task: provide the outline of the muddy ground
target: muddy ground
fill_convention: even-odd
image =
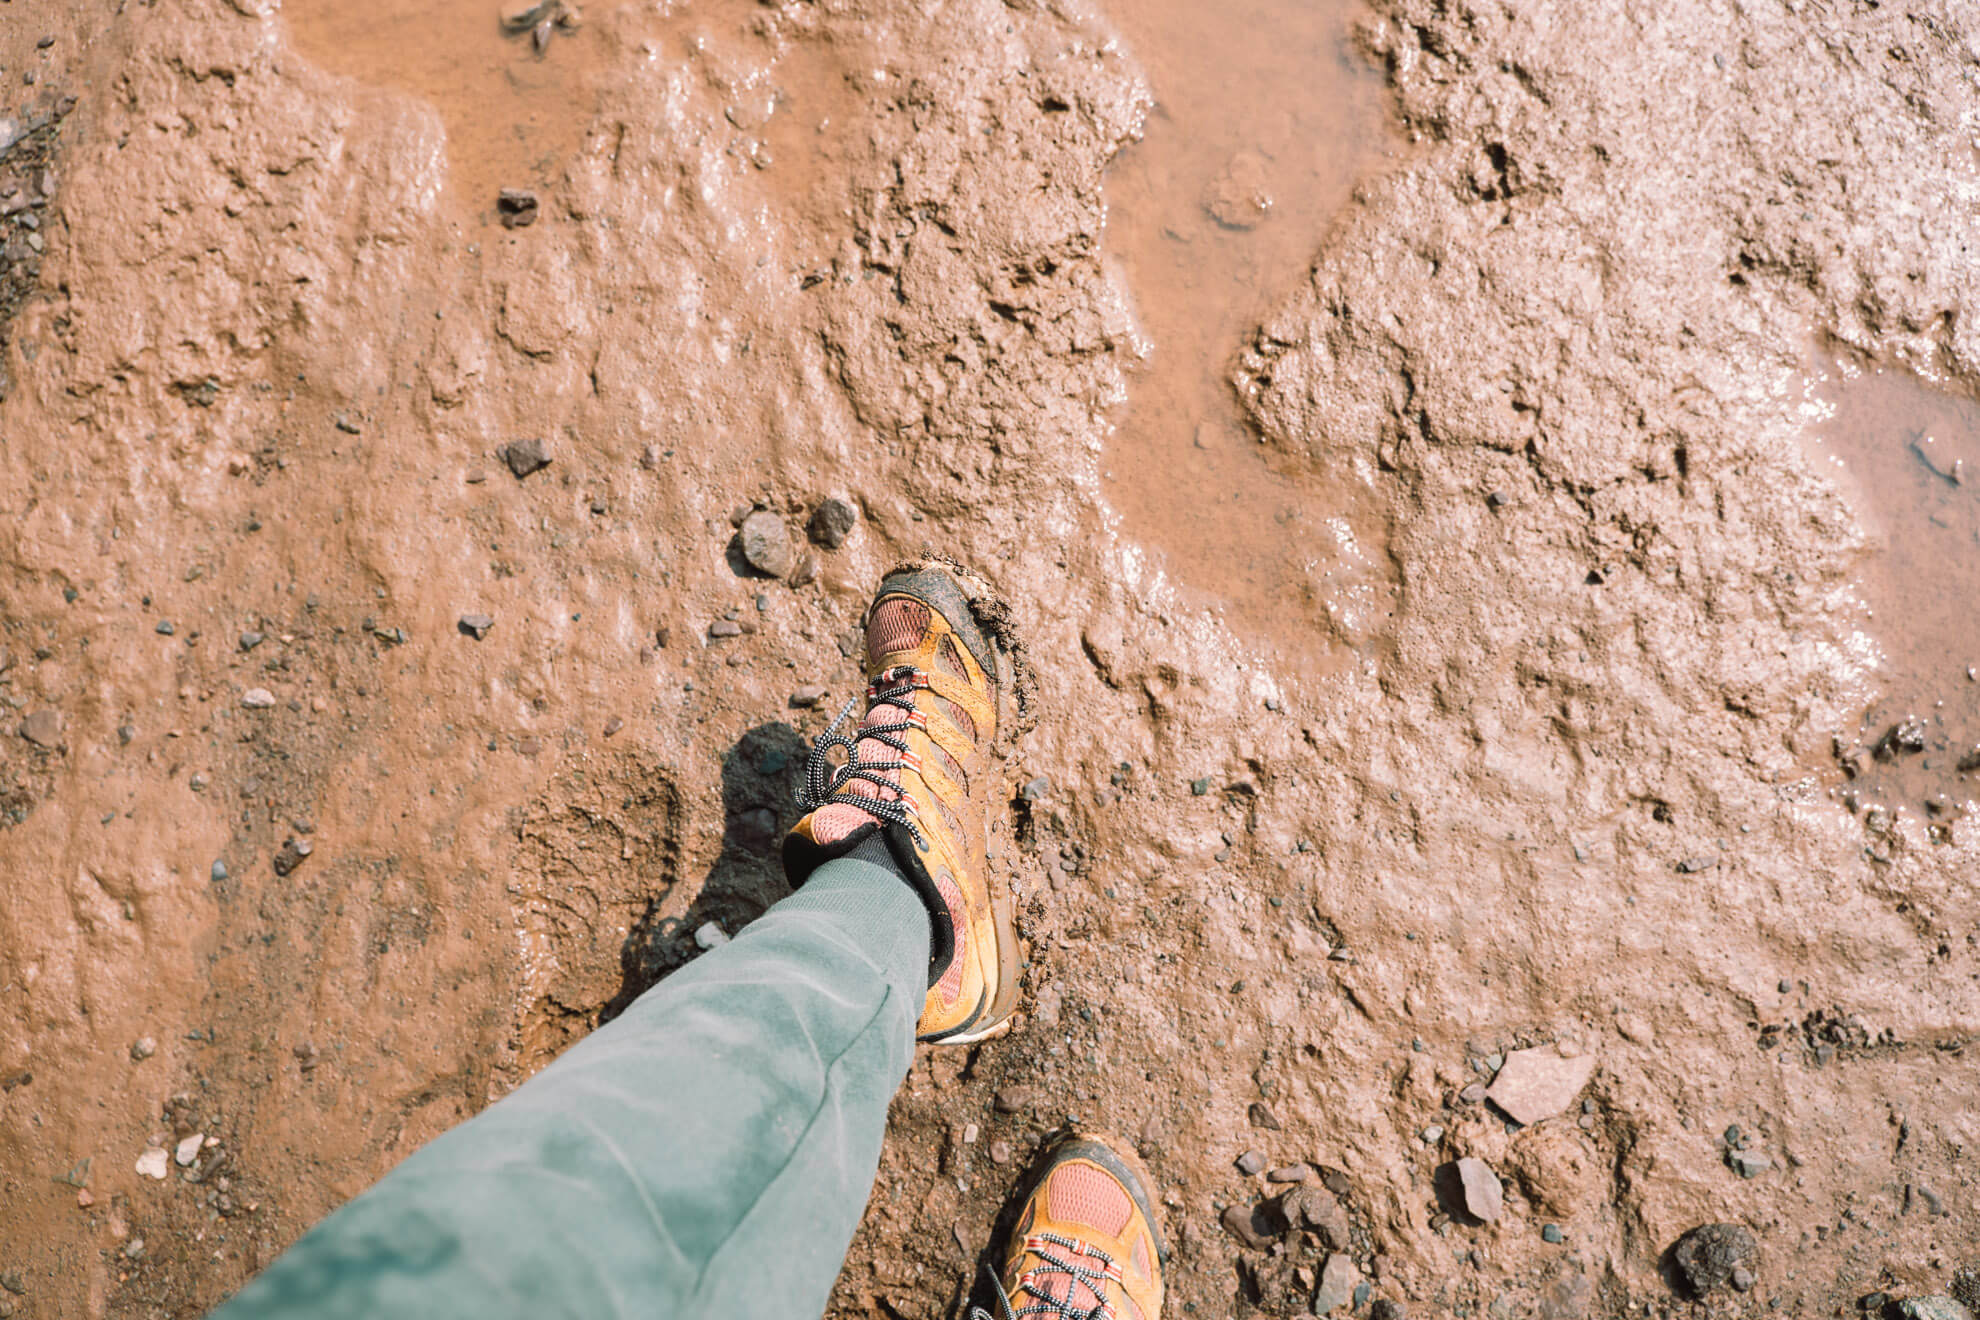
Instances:
[[[1877,382],[1954,411],[1980,381],[1980,10],[1828,0],[1383,0],[1341,13],[1340,57],[1369,71],[1391,139],[1336,211],[1271,217],[1310,234],[1254,323],[1216,359],[1257,468],[1293,513],[1175,500],[1172,549],[1106,490],[1176,479],[1125,427],[1164,291],[1135,285],[1105,245],[1107,166],[1142,134],[1158,94],[1102,9],[1029,0],[591,3],[537,55],[478,2],[431,5],[412,36],[322,4],[0,3],[0,701],[0,1316],[195,1316],[415,1146],[498,1096],[696,949],[702,922],[737,928],[785,892],[773,856],[803,743],[856,685],[856,624],[877,571],[927,544],[974,561],[1012,598],[1041,670],[1042,722],[1016,771],[1033,955],[1023,1024],[1005,1041],[916,1061],[833,1314],[948,1316],[1035,1141],[1071,1116],[1136,1138],[1162,1185],[1175,1315],[1302,1312],[1327,1249],[1412,1315],[1853,1314],[1862,1296],[1940,1293],[1976,1254],[1976,842],[1961,754],[1980,740],[1956,612],[1914,638],[1907,608],[1975,585],[1970,485],[1932,485],[1945,516],[1846,479],[1820,446]],[[1593,1064],[1567,1111],[1521,1127],[1473,1097],[1507,1051],[1540,1044]],[[1244,1244],[1220,1221],[1277,1189],[1233,1161],[1322,1168],[1348,1223]],[[1747,1290],[1674,1291],[1665,1253],[1687,1228],[1720,1220],[1752,1231]],[[757,505],[785,514],[799,545],[787,574],[755,577],[731,555],[732,515]],[[1495,1221],[1454,1214],[1445,1166],[1468,1156],[1505,1179]],[[807,544],[803,526],[828,496],[861,514],[842,547]],[[1893,545],[1923,525],[1955,539],[1892,573]],[[1230,557],[1188,557],[1190,520],[1210,516]],[[501,186],[537,192],[532,224],[500,223]],[[140,1156],[197,1133],[187,1164],[139,1173]],[[497,450],[527,439],[551,462],[518,479]],[[1234,182],[1270,191],[1273,160],[1260,156]]]

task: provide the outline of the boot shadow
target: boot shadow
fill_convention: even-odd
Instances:
[[[621,953],[622,986],[600,1012],[600,1022],[611,1021],[656,984],[704,952],[694,936],[711,921],[731,937],[790,892],[781,864],[781,840],[800,815],[795,796],[809,747],[791,725],[778,720],[748,730],[723,757],[721,775],[723,826],[721,848],[685,914],[664,917],[665,895],[652,900],[626,936]]]

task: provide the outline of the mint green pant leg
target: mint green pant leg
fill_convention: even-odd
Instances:
[[[929,958],[929,920],[916,894],[889,868],[851,858],[832,861],[735,939],[668,978],[513,1093],[406,1159],[370,1190],[328,1217],[214,1314],[217,1320],[275,1317],[583,1317],[719,1317],[723,1320],[821,1315],[872,1187],[891,1098],[910,1064]]]

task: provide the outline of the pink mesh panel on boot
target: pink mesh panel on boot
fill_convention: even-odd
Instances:
[[[911,599],[895,598],[884,602],[875,609],[867,625],[868,662],[876,664],[889,653],[917,648],[925,636],[930,620],[930,607]]]
[[[1125,1189],[1108,1174],[1092,1164],[1078,1162],[1065,1165],[1052,1173],[1046,1188],[1047,1217],[1054,1222],[1085,1225],[1109,1236],[1117,1236],[1124,1230],[1134,1210],[1133,1202]]]
[[[943,708],[956,728],[961,732],[973,743],[978,742],[978,732],[974,718],[962,706],[947,698],[940,698],[943,704]]]
[[[961,991],[967,942],[967,911],[958,885],[945,868],[936,875],[936,885],[949,911],[955,940],[955,954],[937,986],[943,1006],[953,1006]]]

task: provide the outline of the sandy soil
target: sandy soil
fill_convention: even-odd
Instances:
[[[1980,13],[1954,2],[1390,0],[1338,13],[1337,58],[1363,66],[1392,143],[1339,156],[1359,177],[1326,214],[1276,212],[1246,295],[1261,307],[1214,356],[1245,428],[1212,425],[1201,508],[1279,500],[1192,558],[1192,384],[1151,383],[1187,291],[1108,243],[1109,162],[1158,143],[1162,68],[1073,1],[594,3],[537,53],[478,4],[427,5],[409,27],[351,5],[10,1],[0,15],[0,367],[0,862],[0,1316],[195,1316],[411,1149],[502,1093],[696,949],[696,926],[743,924],[784,892],[773,854],[803,743],[827,718],[795,691],[848,695],[863,594],[884,565],[930,544],[977,563],[1015,603],[1042,678],[1015,815],[1036,857],[1026,1020],[1007,1040],[915,1063],[833,1313],[924,1318],[952,1313],[1033,1143],[1069,1116],[1135,1137],[1162,1184],[1177,1315],[1302,1312],[1329,1252],[1413,1315],[1836,1314],[1864,1295],[1942,1292],[1975,1246],[1976,843],[1960,759],[1980,738],[1968,602],[1976,582],[1974,467]],[[1521,1126],[1473,1096],[1512,1049],[1546,1045],[1593,1072],[1562,1113]],[[1719,1220],[1753,1232],[1750,1289],[1684,1298],[1663,1268],[1680,1233]],[[1248,1246],[1222,1222],[1279,1189],[1233,1163],[1254,1149],[1268,1166],[1314,1165],[1313,1224]],[[786,575],[754,577],[731,556],[734,516],[759,505],[786,515],[801,549]],[[1262,140],[1220,198],[1177,188],[1177,221],[1272,190],[1287,157]],[[1504,1178],[1502,1213],[1478,1224],[1450,1199],[1460,1157]],[[828,496],[861,512],[843,547],[805,546],[801,529]],[[199,1133],[191,1165],[139,1173],[141,1155]],[[498,188],[534,189],[533,224],[499,224]],[[497,451],[533,439],[551,462],[518,479]]]

